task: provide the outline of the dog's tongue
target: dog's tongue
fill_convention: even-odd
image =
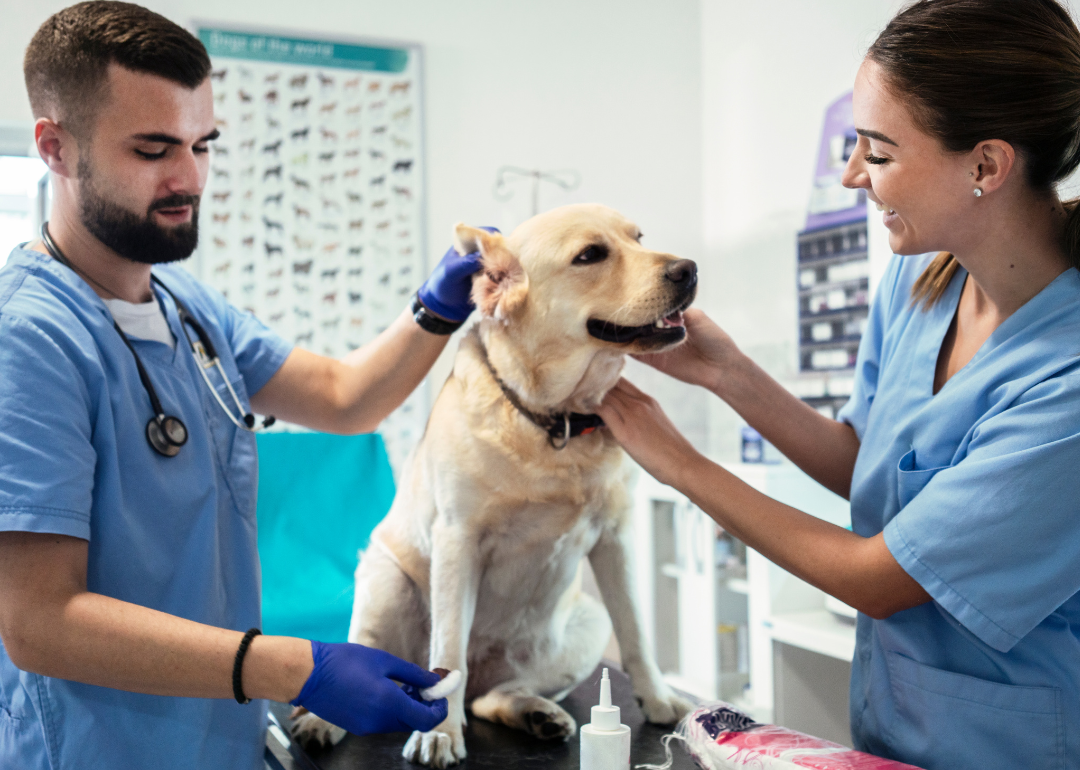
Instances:
[[[684,326],[684,320],[682,311],[679,311],[664,318],[663,321],[664,325],[668,327],[680,327]]]

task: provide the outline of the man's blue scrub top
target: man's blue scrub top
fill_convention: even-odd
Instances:
[[[932,392],[938,352],[954,315],[967,274],[961,268],[935,308],[911,307],[910,290],[931,257],[894,258],[876,297],[859,351],[854,396],[838,417],[852,425],[861,442],[850,491],[853,531],[868,538],[883,531],[889,551],[934,600],[879,621],[859,614],[851,688],[852,733],[857,748],[933,770],[1080,768],[1080,272],[1069,269],[1005,321],[973,357],[935,396]]]
[[[167,414],[181,417],[190,436],[176,458],[161,457],[148,445],[144,427],[153,414],[132,355],[114,328],[105,305],[79,277],[44,254],[18,248],[0,274],[0,529],[62,534],[89,540],[88,590],[214,626],[238,630],[260,625],[260,578],[256,544],[256,444],[254,436],[235,427],[217,405],[198,372],[171,299],[156,288],[177,344],[174,350],[159,342],[132,339]],[[0,645],[0,768],[125,768],[261,768],[266,703],[141,695],[18,671]],[[243,403],[281,367],[291,348],[250,315],[238,311],[179,267],[159,266],[153,270],[207,330]],[[233,403],[215,370],[207,371],[228,405]]]

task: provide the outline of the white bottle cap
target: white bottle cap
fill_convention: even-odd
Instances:
[[[621,712],[619,706],[613,706],[611,702],[611,694],[609,674],[608,669],[604,667],[601,682],[600,704],[591,708],[591,724],[594,729],[602,731],[616,731],[620,730]]]

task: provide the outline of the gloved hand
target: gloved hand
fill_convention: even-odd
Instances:
[[[419,298],[425,307],[447,320],[455,322],[462,322],[467,319],[474,307],[470,297],[472,282],[472,275],[480,269],[480,252],[475,252],[465,255],[459,255],[455,248],[451,247],[418,291]],[[480,227],[488,232],[497,233],[497,229],[493,227]]]
[[[357,735],[416,730],[428,732],[446,719],[449,704],[446,699],[427,702],[420,698],[418,689],[432,686],[440,681],[439,675],[381,650],[350,643],[335,644],[311,641],[314,669],[292,705],[304,707],[318,716]],[[401,688],[390,679],[404,683],[407,687]]]

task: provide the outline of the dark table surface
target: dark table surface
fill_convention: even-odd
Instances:
[[[578,770],[580,738],[577,734],[568,741],[546,742],[519,731],[470,716],[465,733],[468,758],[459,766],[463,770],[523,770],[537,768],[548,770]],[[283,761],[284,770],[306,770],[305,765],[323,770],[418,770],[401,756],[401,751],[408,737],[407,732],[359,737],[349,734],[334,748],[307,755],[310,765],[302,759],[291,767]],[[631,766],[641,763],[662,764],[666,756],[660,738],[672,731],[673,727],[647,724],[633,696],[628,676],[609,664],[613,703],[621,708],[622,722],[632,730]],[[579,727],[591,721],[590,708],[598,703],[601,672],[599,666],[592,676],[559,704],[577,720]],[[677,741],[672,746],[674,759],[673,770],[694,770],[696,766]],[[287,729],[290,706],[272,703],[269,707]],[[274,744],[274,738],[268,736],[268,745]]]

